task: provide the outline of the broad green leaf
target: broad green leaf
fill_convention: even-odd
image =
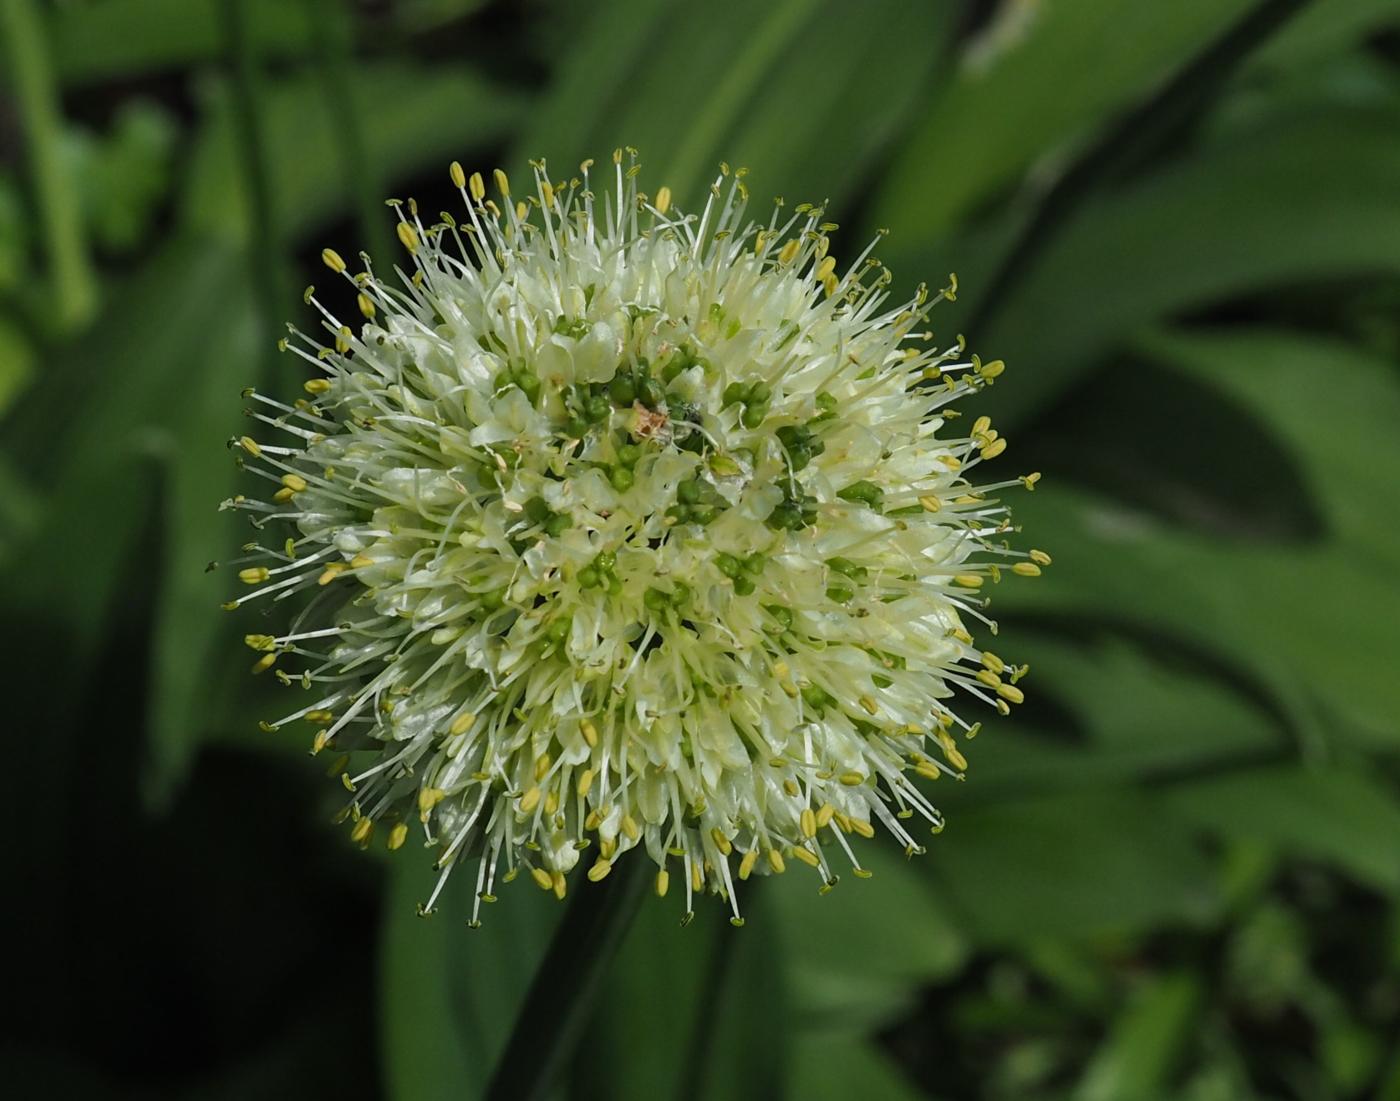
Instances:
[[[1062,485],[1017,498],[1016,518],[1056,555],[1054,565],[1030,584],[1005,584],[997,600],[1003,612],[1024,610],[1098,616],[1184,642],[1266,686],[1303,720],[1312,696],[1370,736],[1394,742],[1400,685],[1390,665],[1398,634],[1393,618],[1375,613],[1394,601],[1387,579],[1400,559],[1396,530],[1377,503],[1388,499],[1400,472],[1392,437],[1400,412],[1400,387],[1389,365],[1346,347],[1295,334],[1254,332],[1173,338],[1171,360],[1242,399],[1297,453],[1328,532],[1326,540],[1263,544],[1224,540],[1170,526],[1094,494]]]
[[[221,57],[224,50],[219,0],[104,0],[57,6],[49,25],[56,70],[63,83],[77,85],[191,65]],[[304,54],[312,48],[315,32],[304,4],[286,0],[244,0],[251,8],[248,23],[260,54],[285,57]]]
[[[1105,4],[1098,0],[1063,0],[1057,4],[1003,6],[1004,19],[982,35],[952,81],[924,110],[924,121],[908,139],[876,202],[871,224],[892,227],[899,249],[912,249],[937,239],[975,208],[991,200],[1015,176],[1062,145],[1149,92],[1251,6],[1246,0],[1188,0],[1167,6],[1148,4]]]
[[[795,1011],[821,1021],[820,1028],[856,1031],[878,1026],[911,1006],[925,985],[947,977],[964,961],[968,951],[966,939],[916,863],[928,857],[909,859],[885,836],[868,843],[856,842],[858,859],[874,874],[868,880],[843,872],[838,887],[823,896],[818,894],[819,878],[798,868],[762,888],[772,896],[765,920],[779,920],[784,932],[789,979]]]
[[[1254,60],[1254,67],[1261,69],[1281,69],[1314,65],[1329,55],[1341,52],[1386,28],[1400,27],[1400,3],[1395,0],[1335,0],[1329,3],[1309,4],[1281,30],[1272,41],[1263,46]]]
[[[1292,854],[1323,859],[1382,891],[1400,892],[1400,853],[1394,841],[1400,834],[1400,796],[1344,760],[1311,767],[1286,765],[1204,779],[1168,789],[1163,798],[1180,818],[1230,838],[1265,841]]]
[[[921,859],[968,939],[983,946],[1031,943],[1043,938],[1091,939],[1102,936],[1132,934],[1165,922],[1201,922],[1218,908],[1209,867],[1185,825],[1160,798],[1149,792],[1117,789],[1027,799],[963,808],[941,791],[933,792],[947,813],[947,826]]]
[[[759,209],[766,210],[769,195],[781,194],[791,201],[849,198],[873,157],[886,145],[937,68],[950,28],[951,10],[879,0],[856,6],[825,0],[786,0],[762,6],[724,0],[703,7],[628,3],[600,7],[579,34],[555,80],[514,149],[513,163],[543,156],[565,174],[586,156],[604,161],[615,146],[638,147],[652,190],[665,183],[688,208],[703,200],[720,161],[752,167],[750,182]]]
[[[867,1098],[871,1101],[915,1101],[923,1095],[903,1074],[893,1060],[872,1042],[839,1032],[829,1033],[818,1030],[800,1030],[791,1056],[793,1085],[791,1096],[817,1098]]]
[[[1400,116],[1394,112],[1335,109],[1274,120],[1193,154],[1122,191],[1089,205],[1069,223],[1002,302],[995,303],[988,327],[975,335],[977,347],[1009,362],[1007,384],[997,388],[993,405],[1003,418],[1020,419],[1044,404],[1143,324],[1230,297],[1262,292],[1287,282],[1313,281],[1400,271],[1400,149],[1393,139]]]
[[[1075,1101],[1120,1101],[1127,1098],[1142,1099],[1168,1096],[1169,1076],[1183,1055],[1183,1049],[1197,1023],[1195,1018],[1203,996],[1200,979],[1192,973],[1175,973],[1155,979],[1134,1000],[1115,1023],[1107,1044],[1097,1053],[1072,1096]]]
[[[446,182],[448,163],[498,139],[519,114],[520,98],[460,66],[430,68],[394,62],[373,62],[356,66],[355,81],[368,155],[375,161],[377,176],[396,187],[412,174],[437,168]],[[325,224],[349,210],[351,190],[341,176],[341,161],[323,91],[311,77],[296,77],[271,83],[264,92],[266,142],[274,204],[286,231],[293,236]],[[188,224],[210,234],[242,241],[250,231],[226,91],[221,85],[210,92],[205,107],[209,118],[193,160],[182,212]],[[358,242],[337,242],[346,257],[356,253]]]
[[[386,899],[380,962],[381,1037],[386,1096],[394,1101],[470,1101],[483,1091],[562,908],[527,881],[501,886],[498,903],[484,907],[481,929],[468,928],[476,869],[465,865],[451,878],[434,914],[420,918],[417,908],[429,898],[435,877],[426,854],[413,847],[397,854]]]

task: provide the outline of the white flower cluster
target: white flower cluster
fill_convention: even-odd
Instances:
[[[413,203],[396,206],[411,270],[391,282],[325,251],[326,265],[352,282],[364,320],[356,331],[318,303],[331,346],[296,331],[285,344],[317,369],[294,406],[254,393],[253,417],[282,435],[278,443],[236,440],[248,469],[271,485],[270,500],[232,499],[262,530],[281,520],[292,534],[239,560],[246,601],[310,596],[285,634],[247,636],[260,661],[306,701],[270,728],[305,719],[317,726],[313,750],[340,750],[354,840],[367,844],[378,827],[396,849],[414,834],[435,852],[442,883],[458,861],[477,858],[477,906],[522,869],[562,898],[576,865],[594,882],[636,847],[655,863],[658,895],[678,871],[687,896],[706,888],[725,897],[740,923],[736,881],[803,861],[833,886],[837,860],[864,874],[849,841],[883,827],[914,852],[913,818],[939,831],[943,821],[911,777],[963,776],[958,739],[977,732],[955,709],[955,689],[1006,712],[1024,672],[976,646],[964,623],[984,619],[980,589],[1005,571],[1034,576],[1049,557],[1006,547],[1009,519],[996,494],[1039,475],[979,485],[976,469],[1007,446],[985,417],[959,433],[951,403],[993,382],[1003,365],[927,347],[926,309],[956,287],[890,306],[887,273],[866,251],[839,269],[819,207],[776,208],[766,225],[746,224],[743,173],[723,168],[699,217],[673,210],[668,189],[639,194],[632,152],[615,154],[606,198],[597,199],[586,163],[577,178],[553,183],[538,163],[533,194],[516,203],[504,173],[494,174],[499,200],[453,164],[468,216],[425,225]]]

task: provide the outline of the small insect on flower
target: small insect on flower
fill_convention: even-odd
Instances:
[[[271,541],[237,562],[244,589],[228,606],[287,599],[301,606],[284,634],[247,636],[260,672],[271,669],[299,701],[272,729],[304,719],[313,731],[313,750],[340,753],[353,840],[427,845],[441,873],[429,910],[456,864],[475,860],[476,906],[520,872],[562,898],[572,882],[603,880],[620,860],[651,860],[658,895],[672,885],[721,895],[740,924],[738,881],[805,863],[830,887],[839,864],[865,875],[851,839],[872,837],[877,823],[915,853],[915,821],[939,833],[944,823],[915,779],[963,778],[968,700],[1008,713],[1026,670],[976,646],[968,622],[996,631],[984,613],[986,584],[1048,567],[1044,552],[1011,550],[1003,489],[1034,486],[1039,474],[985,483],[978,468],[1007,447],[986,416],[964,431],[952,404],[995,382],[1004,365],[931,345],[926,314],[957,285],[892,305],[873,244],[842,266],[829,251],[833,226],[810,204],[747,224],[744,173],[722,169],[699,216],[638,191],[635,152],[616,152],[601,199],[588,161],[576,178],[552,182],[539,162],[527,200],[451,166],[467,215],[424,225],[414,205],[395,204],[408,280],[384,279],[325,250],[326,267],[348,282],[360,316],[348,325],[308,293],[323,319],[321,339],[295,330],[283,344],[313,368],[295,404],[251,393],[268,438],[232,441],[271,499],[231,499]]]

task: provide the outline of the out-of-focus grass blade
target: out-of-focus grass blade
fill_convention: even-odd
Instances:
[[[867,1098],[874,1101],[915,1101],[924,1095],[905,1078],[893,1061],[870,1042],[843,1032],[829,1033],[814,1029],[799,1032],[791,1057],[793,1084],[791,1096],[817,1098]]]
[[[28,339],[18,326],[0,315],[0,415],[1,417],[28,383],[33,373],[34,363],[34,351]]]
[[[964,61],[955,79],[926,107],[925,121],[905,144],[873,209],[871,224],[892,227],[900,250],[917,248],[937,239],[1034,162],[1144,94],[1248,7],[1248,0],[1189,0],[1171,5],[1104,4],[1096,0],[1071,0],[1051,5],[1006,5],[1007,18],[981,38],[978,51]]]
[[[218,58],[222,50],[217,0],[103,0],[99,3],[58,5],[50,19],[56,67],[62,83],[77,85],[186,66]],[[304,55],[312,49],[315,28],[299,5],[281,0],[245,0],[251,10],[248,19],[260,54],[283,57]]]
[[[1177,973],[1156,978],[1137,997],[1117,1021],[1107,1042],[1097,1053],[1072,1096],[1073,1101],[1123,1101],[1128,1098],[1145,1099],[1170,1096],[1167,1085],[1195,1023],[1193,1019],[1202,998],[1201,979],[1193,973]]]
[[[570,173],[583,157],[603,157],[620,144],[638,147],[652,187],[670,186],[678,202],[691,206],[704,197],[718,161],[750,165],[751,183],[760,206],[775,192],[790,200],[846,197],[862,180],[864,168],[882,147],[939,64],[950,20],[946,10],[880,0],[854,7],[829,0],[789,0],[765,6],[722,0],[705,6],[642,4],[603,5],[586,25],[515,148],[513,162],[546,155],[557,172]],[[680,73],[688,92],[678,96]]]
[[[380,968],[381,1035],[386,1095],[392,1101],[469,1101],[480,1096],[518,1011],[533,970],[563,907],[525,881],[499,887],[500,902],[483,907],[482,928],[468,929],[475,867],[459,868],[439,901],[439,912],[423,919],[416,908],[428,898],[435,878],[427,854],[411,846],[397,854],[385,902]]]
[[[1341,2],[1315,3],[1299,15],[1270,42],[1262,48],[1252,64],[1259,69],[1284,69],[1315,64],[1379,31],[1400,25],[1400,3],[1395,0],[1341,0]]]
[[[1240,133],[1083,210],[1046,249],[1005,301],[993,304],[989,327],[976,335],[978,348],[1026,368],[994,395],[993,408],[1004,419],[1018,420],[1051,399],[1113,346],[1145,323],[1230,296],[1246,295],[1285,283],[1400,271],[1400,146],[1392,141],[1400,116],[1388,111],[1333,110],[1293,116]]]
[[[1202,779],[1168,789],[1164,798],[1180,817],[1225,837],[1264,841],[1292,855],[1320,858],[1384,892],[1400,893],[1400,851],[1395,844],[1400,835],[1400,800],[1395,793],[1357,770],[1353,763],[1341,760],[1312,767],[1288,765]]]
[[[448,162],[500,137],[520,113],[520,98],[459,66],[435,69],[382,62],[358,64],[355,76],[368,156],[375,161],[377,175],[391,185],[405,176],[437,165],[446,179]],[[285,232],[293,237],[349,211],[351,190],[341,178],[341,160],[331,118],[312,77],[270,82],[263,90],[264,122],[272,195]],[[208,100],[209,121],[193,162],[182,212],[187,223],[203,232],[245,241],[251,229],[246,203],[241,192],[227,98],[219,89]],[[358,242],[341,242],[341,252],[353,256]]]
[[[1001,607],[1103,617],[1187,642],[1240,668],[1256,670],[1298,707],[1318,701],[1374,739],[1395,745],[1400,686],[1392,668],[1397,636],[1393,618],[1376,612],[1394,603],[1389,578],[1400,561],[1400,534],[1377,502],[1390,499],[1400,475],[1400,455],[1394,445],[1394,425],[1400,422],[1400,387],[1389,364],[1341,344],[1284,332],[1179,335],[1152,345],[1178,368],[1245,402],[1299,457],[1306,484],[1324,522],[1327,538],[1273,545],[1219,539],[1173,527],[1093,493],[1062,485],[1017,498],[1016,518],[1055,554],[1055,565],[1027,584],[1003,585]]]

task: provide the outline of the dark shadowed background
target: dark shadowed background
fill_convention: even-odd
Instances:
[[[302,376],[272,343],[320,268],[321,247],[392,255],[388,195],[456,211],[447,163],[483,171],[546,156],[555,175],[627,143],[683,206],[703,194],[719,161],[748,166],[758,216],[771,195],[828,202],[848,254],[887,226],[880,252],[904,289],[958,272],[962,293],[932,323],[1009,366],[983,405],[1012,443],[1002,469],[1046,476],[1012,503],[1029,539],[1055,556],[1044,577],[995,591],[1001,651],[1031,664],[1027,705],[974,742],[968,783],[934,787],[949,828],[914,861],[885,839],[865,846],[876,874],[819,898],[812,876],[761,883],[741,931],[717,902],[683,930],[674,900],[644,905],[559,1096],[582,1099],[853,1097],[875,1101],[1335,1101],[1400,1097],[1400,3],[1395,0],[722,0],[561,3],[472,0],[0,0],[0,594],[4,631],[7,858],[2,1084],[11,1097],[468,1100],[479,1095],[560,908],[526,884],[505,890],[481,931],[466,928],[468,878],[430,921],[415,916],[429,872],[421,852],[358,851],[329,823],[340,788],[306,752],[311,731],[261,732],[256,721],[284,710],[240,640],[257,615],[220,613],[232,579],[203,569],[247,538],[217,501],[245,487],[224,442],[241,431],[243,386],[296,389]]]

